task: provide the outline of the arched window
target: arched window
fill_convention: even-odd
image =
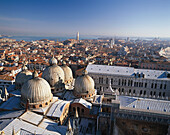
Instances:
[[[151,88],[153,88],[153,82],[151,85]]]
[[[156,96],[156,92],[154,92],[153,95]]]
[[[155,90],[157,88],[157,84],[155,82]]]
[[[136,87],[138,87],[138,82],[137,82],[136,86],[137,85]]]
[[[118,90],[120,93],[120,88]]]
[[[152,96],[152,90],[150,93],[150,96]]]
[[[78,114],[80,114],[80,109],[81,108],[77,107]]]
[[[147,87],[147,83],[145,83],[145,89]]]
[[[130,84],[130,80],[128,80],[128,87]]]
[[[131,80],[131,87],[133,84],[133,80]]]
[[[142,89],[140,92],[140,95],[142,95]]]
[[[133,91],[134,95],[135,93],[135,88]]]
[[[162,89],[162,84],[160,84],[160,89]]]
[[[124,88],[122,88],[122,92],[124,92]]]
[[[118,84],[119,86],[120,84],[120,78]]]
[[[124,85],[126,86],[126,79]]]
[[[84,109],[81,109],[82,114],[84,114]]]
[[[129,94],[131,94],[131,89],[129,89]]]
[[[166,84],[164,84],[164,89],[166,89]]]
[[[159,98],[161,96],[161,92],[159,92]]]
[[[144,91],[144,95],[146,95],[146,91]]]
[[[122,87],[124,84],[124,79],[122,79]]]
[[[165,92],[163,92],[163,97],[165,97]]]
[[[75,112],[75,107],[73,107],[73,112]]]
[[[136,87],[136,82],[134,82],[134,87]]]
[[[40,104],[39,107],[42,107],[42,104]]]
[[[106,78],[106,84],[108,84],[108,78]]]
[[[111,78],[111,84],[113,84],[113,78]]]

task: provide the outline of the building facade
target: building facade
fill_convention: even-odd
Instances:
[[[108,89],[109,84],[110,80],[113,89],[118,89],[120,94],[121,95],[139,97],[152,98],[157,99],[170,100],[170,72],[166,71],[154,70],[140,69],[136,69],[132,67],[109,66],[105,65],[95,65],[89,64],[86,69],[89,73],[89,75],[93,78],[95,82],[95,86],[98,92],[99,93],[104,90]]]

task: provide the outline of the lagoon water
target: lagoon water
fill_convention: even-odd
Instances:
[[[69,39],[75,39],[75,37],[47,37],[33,36],[10,36],[12,37],[8,37],[6,38],[16,39],[18,41],[23,40],[28,41],[32,41],[44,39],[52,40],[57,41],[58,40],[59,41],[63,41]],[[95,37],[83,37],[81,38],[80,36],[80,39],[97,39],[97,37],[93,36]]]

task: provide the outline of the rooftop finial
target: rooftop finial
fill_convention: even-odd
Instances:
[[[36,70],[34,68],[34,71],[32,77],[34,78],[38,77],[38,74]]]
[[[64,61],[61,63],[64,65],[66,65],[66,62]]]
[[[82,72],[82,75],[84,75],[88,74],[88,71],[84,69]]]
[[[22,71],[29,69],[27,68],[25,63],[24,62],[22,69]]]

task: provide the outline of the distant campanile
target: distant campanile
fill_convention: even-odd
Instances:
[[[110,46],[108,47],[113,48],[113,46],[115,42],[113,38],[111,38],[110,41]]]
[[[79,32],[77,32],[76,36],[76,40],[79,41]]]

